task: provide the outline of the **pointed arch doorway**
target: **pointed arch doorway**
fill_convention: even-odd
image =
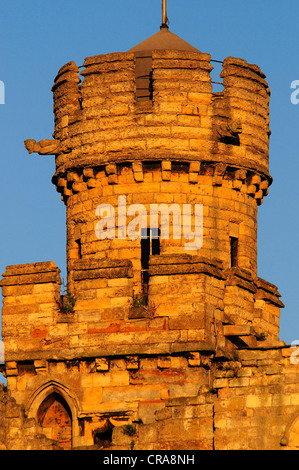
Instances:
[[[26,417],[35,419],[41,433],[45,435],[51,439],[55,439],[60,446],[66,450],[76,448],[80,443],[80,431],[78,421],[78,415],[80,408],[80,404],[78,399],[74,393],[66,386],[54,380],[50,380],[41,385],[31,396],[25,406]]]
[[[72,416],[71,411],[65,399],[57,392],[53,392],[46,397],[40,405],[37,412],[37,422],[41,429],[41,433],[50,439],[57,441],[58,445],[65,450],[70,450],[72,447]]]

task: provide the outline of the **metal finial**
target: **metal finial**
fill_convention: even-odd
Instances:
[[[161,28],[167,28],[168,30],[168,25],[169,21],[167,17],[167,0],[162,0],[162,21]]]

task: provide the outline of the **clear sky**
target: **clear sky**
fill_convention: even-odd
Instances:
[[[161,22],[161,0],[30,0],[2,1],[0,16],[0,79],[5,85],[5,104],[0,104],[1,164],[0,178],[1,196],[0,253],[0,275],[4,272],[7,265],[53,260],[65,275],[65,207],[51,181],[54,170],[54,156],[28,155],[23,143],[25,139],[51,138],[54,129],[52,93],[51,89],[55,76],[62,65],[72,60],[79,66],[83,64],[84,57],[127,50],[159,30]],[[172,31],[203,52],[210,53],[213,59],[222,60],[228,56],[239,57],[258,65],[266,75],[271,91],[271,119],[270,172],[274,179],[269,195],[259,209],[258,224],[258,275],[279,287],[285,307],[282,311],[280,338],[288,343],[299,340],[298,281],[298,239],[299,219],[298,215],[299,135],[299,105],[291,104],[291,83],[299,78],[298,0],[253,0],[249,1],[231,0],[168,0],[168,15]]]

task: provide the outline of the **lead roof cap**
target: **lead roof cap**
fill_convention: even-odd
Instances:
[[[157,50],[176,50],[185,51],[200,52],[200,51],[181,38],[175,34],[169,31],[168,27],[164,27],[162,26],[158,32],[143,41],[127,51],[128,52],[141,52]]]

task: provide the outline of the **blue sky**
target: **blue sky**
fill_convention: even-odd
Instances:
[[[53,260],[65,275],[65,208],[51,181],[54,170],[54,157],[29,156],[22,143],[29,138],[37,139],[51,138],[54,128],[51,86],[60,67],[73,59],[79,67],[87,56],[127,50],[159,30],[161,19],[161,0],[50,0],[15,0],[2,3],[0,15],[0,79],[5,85],[5,104],[0,105],[1,164],[0,181],[1,192],[0,257],[0,275],[4,272],[7,265]],[[211,54],[213,59],[222,60],[228,56],[239,57],[258,65],[266,75],[271,91],[271,117],[270,172],[274,179],[269,195],[259,209],[258,224],[258,275],[278,286],[286,307],[282,310],[280,338],[288,343],[299,339],[298,282],[298,237],[299,221],[297,205],[298,201],[299,147],[299,106],[291,103],[291,82],[299,79],[299,65],[298,1],[256,0],[249,1],[225,0],[209,2],[201,0],[168,0],[168,14],[171,30],[200,50]]]

